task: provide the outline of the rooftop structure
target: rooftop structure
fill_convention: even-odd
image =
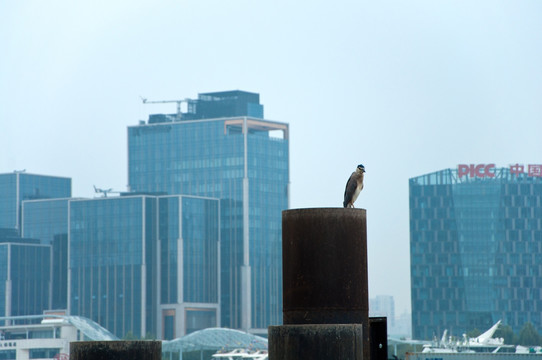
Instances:
[[[245,116],[255,118],[263,119],[263,106],[259,101],[259,94],[237,90],[229,91],[202,93],[199,94],[198,99],[191,99],[156,101],[149,101],[143,98],[143,103],[147,104],[160,103],[177,103],[177,113],[173,114],[154,114],[149,117],[149,124],[178,121],[202,119],[207,119]],[[186,103],[186,112],[182,111],[181,103]]]

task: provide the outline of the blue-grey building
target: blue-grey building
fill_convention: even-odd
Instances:
[[[123,337],[130,332],[137,336],[151,334],[160,338],[171,339],[202,328],[219,326],[219,207],[217,199],[176,196],[126,195],[126,196],[69,201],[69,235],[68,314],[85,316],[97,322],[118,336]]]
[[[541,332],[542,325],[542,165],[514,165],[509,168],[496,168],[494,164],[481,165],[459,165],[457,169],[447,169],[413,178],[409,180],[410,202],[410,236],[412,319],[413,337],[419,339],[429,339],[447,329],[455,336],[460,336],[470,330],[477,329],[483,331],[501,319],[517,332],[529,321]]]
[[[71,198],[61,198],[57,199],[26,200],[22,202],[22,236],[35,239],[39,239],[41,244],[45,244],[52,245],[53,256],[52,267],[52,309],[67,309],[68,241],[69,205]]]
[[[39,199],[60,198],[71,197],[71,179],[62,177],[40,175],[30,174],[23,171],[18,171],[11,173],[0,174],[0,228],[8,228],[21,230],[21,204],[23,200]]]
[[[51,246],[39,244],[39,240],[20,238],[16,229],[0,229],[0,317],[30,315],[40,314],[49,309],[51,304],[51,279],[52,273],[51,264],[52,260],[51,251]]]
[[[129,186],[132,191],[141,192],[161,191],[171,195],[180,194],[220,198],[221,247],[220,251],[221,273],[220,287],[221,325],[266,334],[268,325],[282,323],[281,230],[281,211],[288,208],[289,196],[289,144],[287,124],[263,119],[263,107],[259,102],[259,94],[240,91],[221,92],[200,94],[197,100],[187,100],[187,112],[167,115],[151,115],[148,121],[128,128],[128,164]]]
[[[220,208],[218,199],[187,196],[160,196],[158,200],[159,223],[158,230],[160,266],[158,270],[160,300],[157,333],[162,339],[173,339],[204,328],[220,326],[220,283],[219,279],[220,273]]]

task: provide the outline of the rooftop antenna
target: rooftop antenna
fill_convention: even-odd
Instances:
[[[114,193],[115,193],[119,194],[120,192],[115,191],[114,192],[112,188],[106,189],[97,188],[94,184],[93,186],[96,193],[102,193],[103,195],[103,197],[107,197],[107,194]]]
[[[180,118],[182,115],[181,109],[181,105],[183,102],[188,104],[194,100],[187,98],[179,100],[166,100],[150,101],[146,98],[140,96],[141,99],[143,104],[150,104],[171,103],[176,103],[177,105],[177,116]]]

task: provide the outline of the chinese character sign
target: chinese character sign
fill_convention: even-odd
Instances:
[[[484,178],[488,177],[491,178],[495,177],[495,164],[471,164],[469,165],[465,164],[459,164],[457,170],[459,179],[465,176],[471,177]],[[511,175],[518,176],[525,173],[530,177],[542,177],[542,164],[529,164],[527,167],[527,172],[525,171],[526,167],[522,164],[515,163],[509,166],[509,170]]]
[[[510,173],[517,176],[520,174],[524,173],[524,166],[519,164],[514,164],[516,165],[510,165]]]
[[[542,164],[529,164],[527,168],[528,169],[527,174],[527,176],[532,177],[542,177]],[[513,164],[515,165],[510,165],[510,173],[517,176],[521,174],[525,173],[525,169],[524,165],[520,164]]]
[[[536,164],[538,165],[529,165],[528,168],[528,176],[538,177],[542,177],[542,165],[540,164]]]

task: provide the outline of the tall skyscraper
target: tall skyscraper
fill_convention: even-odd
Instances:
[[[538,331],[542,330],[542,214],[542,165],[514,165],[507,168],[496,168],[494,164],[462,165],[455,169],[447,169],[410,179],[410,229],[412,317],[413,337],[419,339],[430,339],[435,335],[439,336],[446,329],[457,337],[472,329],[485,330],[499,320],[513,328],[517,333],[526,322],[532,322]]]
[[[281,323],[282,313],[281,240],[281,211],[288,208],[289,194],[289,151],[288,124],[263,120],[263,107],[259,102],[259,95],[242,91],[221,92],[200,94],[198,100],[187,100],[187,112],[167,115],[151,115],[148,121],[128,128],[128,172],[130,190],[137,192],[161,192],[220,198],[221,238],[221,326],[239,328],[257,333],[267,333],[267,325]]]
[[[71,197],[71,179],[67,178],[32,174],[20,171],[11,173],[0,174],[0,228],[16,229],[20,231],[21,227],[21,204],[23,200]]]

